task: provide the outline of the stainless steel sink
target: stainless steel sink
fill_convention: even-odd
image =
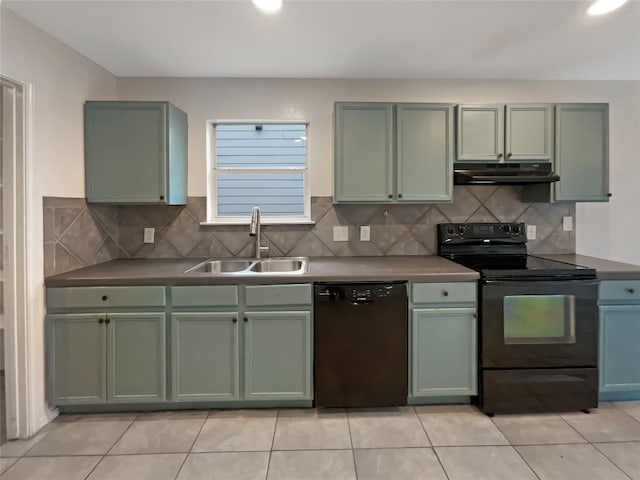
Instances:
[[[237,273],[248,269],[253,263],[253,260],[242,260],[231,259],[227,260],[209,260],[194,267],[184,273]]]
[[[276,258],[254,259],[234,259],[208,260],[188,269],[184,273],[230,276],[255,275],[267,274],[272,275],[291,275],[302,274],[307,271],[308,259],[301,257],[293,258]]]
[[[250,271],[257,273],[294,273],[301,274],[305,272],[307,267],[307,259],[301,258],[283,258],[279,259],[270,259],[258,260],[250,267]]]

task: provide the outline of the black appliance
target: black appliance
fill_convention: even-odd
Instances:
[[[438,247],[440,255],[480,273],[479,299],[479,406],[486,414],[547,412],[590,409],[598,406],[598,281],[594,269],[527,255],[526,248],[526,225],[522,223],[484,223],[480,224],[438,224]]]
[[[559,181],[560,177],[552,171],[552,167],[550,163],[477,163],[479,162],[468,163],[456,162],[454,168],[454,183],[459,185],[472,184],[478,184],[482,185],[495,184],[525,185],[550,183]]]
[[[373,407],[406,405],[408,392],[408,312],[407,287],[405,282],[390,283],[324,284],[315,284],[314,321],[314,343],[315,403],[317,407]]]

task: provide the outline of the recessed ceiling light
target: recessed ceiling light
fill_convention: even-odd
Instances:
[[[281,9],[282,5],[282,0],[252,0],[253,4],[260,10],[265,13],[271,14],[275,13]]]
[[[599,15],[607,13],[612,11],[618,8],[627,2],[629,0],[597,0],[588,8],[587,13],[590,15]]]

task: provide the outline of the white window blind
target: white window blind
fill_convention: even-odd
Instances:
[[[308,214],[306,185],[307,163],[307,125],[300,123],[245,123],[219,123],[214,125],[215,136],[214,187],[214,218],[225,219],[232,218],[241,219],[250,215],[253,206],[260,206],[263,218],[303,218]]]

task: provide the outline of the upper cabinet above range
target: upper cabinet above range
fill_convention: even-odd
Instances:
[[[335,104],[334,133],[334,202],[340,203],[415,203],[448,202],[452,201],[453,179],[453,106],[448,104],[395,104],[387,103],[339,102]]]
[[[132,204],[157,204],[184,205],[187,200],[187,114],[168,102],[136,101],[87,101],[84,108],[85,168],[86,198],[91,203]]]
[[[457,110],[457,160],[462,162],[475,161],[486,162],[523,161],[550,162],[553,158],[553,106],[548,104],[496,104],[492,105],[458,105]]]

